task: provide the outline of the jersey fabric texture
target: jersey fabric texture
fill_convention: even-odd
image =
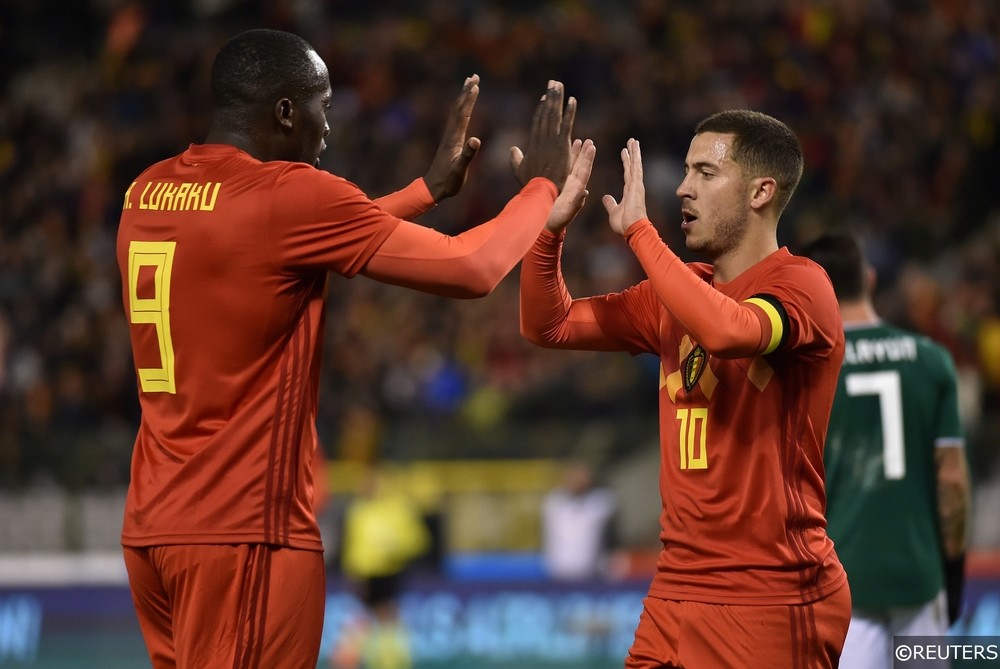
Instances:
[[[958,406],[957,375],[953,360],[945,348],[926,337],[882,323],[846,328],[847,345],[831,418],[825,454],[827,478],[829,532],[851,580],[855,608],[872,609],[919,605],[934,600],[943,586],[942,554],[936,488],[935,448],[963,445]]]
[[[570,323],[592,349],[652,353],[660,356],[661,532],[662,549],[649,593],[658,598],[725,604],[772,605],[807,603],[825,597],[844,584],[846,577],[826,531],[824,515],[823,445],[844,344],[838,307],[831,283],[820,267],[781,248],[728,283],[714,283],[710,265],[684,263],[666,247],[650,223],[635,223],[625,235],[650,278],[618,293],[575,301],[589,303],[601,335],[584,323]],[[542,299],[522,301],[522,310],[536,310],[533,322],[543,322],[565,291],[557,270],[562,239],[544,231],[525,262],[528,282],[540,281]],[[691,331],[741,330],[751,322],[761,337],[741,343],[739,350],[756,351],[739,358],[710,355]],[[686,326],[674,313],[683,313],[688,323],[699,322],[700,329]]]
[[[266,543],[316,551],[323,549],[313,510],[311,467],[317,442],[315,429],[320,343],[328,271],[350,277],[358,273],[400,221],[380,208],[352,183],[306,164],[280,161],[261,162],[230,145],[193,145],[181,155],[152,166],[136,179],[127,192],[119,229],[117,251],[139,383],[142,418],[134,449],[122,539],[125,546],[213,543]]]

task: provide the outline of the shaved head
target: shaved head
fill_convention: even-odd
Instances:
[[[281,31],[262,29],[256,29],[241,33],[227,42],[216,56],[211,73],[211,87],[217,115],[233,119],[273,105],[279,98],[287,98],[296,103],[324,89],[328,83],[326,67],[309,43],[297,35]]]
[[[326,147],[325,138],[330,130],[326,114],[332,95],[327,67],[312,46],[299,36],[284,31],[257,29],[237,34],[221,48],[212,64],[211,85],[215,109],[206,142],[234,145],[262,161],[283,160],[319,165],[319,156]]]

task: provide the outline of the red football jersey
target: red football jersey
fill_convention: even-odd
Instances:
[[[685,264],[667,248],[648,222],[634,225],[626,236],[650,277],[620,293],[571,301],[557,268],[562,239],[544,232],[522,265],[522,327],[549,346],[652,353],[660,357],[659,399],[661,462],[660,480],[662,548],[649,594],[660,598],[731,604],[792,604],[814,601],[842,585],[847,578],[826,532],[823,445],[845,344],[838,306],[830,280],[817,264],[779,249],[726,284],[713,282],[711,265]],[[691,330],[734,347],[724,356],[710,354]]]
[[[383,211],[350,182],[302,163],[259,161],[232,146],[194,145],[180,155],[152,166],[136,179],[126,194],[118,236],[117,253],[139,384],[142,418],[135,445],[123,532],[123,545],[136,546],[187,543],[269,543],[311,550],[323,549],[314,515],[311,465],[317,442],[315,427],[320,346],[328,271],[350,277],[359,272],[401,220]]]

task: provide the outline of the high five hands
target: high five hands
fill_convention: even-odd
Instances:
[[[629,139],[626,146],[621,152],[624,176],[624,186],[620,204],[611,194],[603,195],[602,202],[608,214],[610,229],[623,236],[631,225],[647,217],[640,146],[637,140]],[[546,224],[546,229],[557,234],[571,222],[584,205],[588,192],[586,188],[592,170],[596,149],[592,141],[575,140],[572,144],[571,152],[572,168],[565,186],[554,204]]]
[[[481,140],[476,137],[467,137],[468,128],[473,110],[479,93],[479,76],[474,74],[465,79],[463,87],[450,112],[442,138],[431,164],[424,178],[426,184],[435,202],[439,202],[458,193],[466,181],[469,165],[481,146]]]
[[[564,102],[564,88],[561,82],[550,80],[534,112],[528,143],[524,152],[517,146],[511,147],[511,162],[518,180],[523,184],[538,175],[550,179],[560,191],[545,226],[552,233],[558,233],[570,223],[583,207],[589,194],[587,187],[596,155],[596,147],[591,140],[572,140],[572,131],[578,105],[573,96]],[[466,181],[469,165],[481,146],[480,138],[467,136],[469,123],[479,92],[479,76],[474,74],[465,80],[462,90],[451,110],[440,144],[424,179],[433,198],[438,202],[459,192]],[[623,192],[620,204],[611,194],[603,195],[602,202],[608,214],[610,228],[622,236],[634,222],[647,218],[641,153],[638,141],[630,138],[621,153],[624,176]]]
[[[534,113],[526,151],[522,151],[518,146],[511,147],[511,162],[518,180],[524,185],[531,179],[538,176],[550,179],[556,186],[559,191],[563,190],[571,166],[572,132],[577,103],[575,98],[570,97],[564,106],[564,88],[561,82],[549,80],[546,92],[540,100]]]
[[[591,174],[596,153],[596,147],[590,139],[583,141],[577,139],[572,141],[571,152],[571,162],[572,166],[564,187],[555,201],[546,222],[546,229],[555,234],[563,230],[575,217],[583,207],[589,193],[587,186]]]
[[[643,169],[639,142],[633,138],[628,140],[626,147],[621,152],[624,175],[624,184],[621,202],[617,202],[614,197],[609,194],[603,196],[602,202],[609,216],[609,224],[612,230],[623,236],[634,223],[647,218],[643,177]]]
[[[562,191],[570,171],[575,164],[578,153],[573,150],[571,138],[577,103],[572,96],[564,103],[564,88],[561,82],[549,80],[546,92],[539,101],[534,113],[526,152],[515,146],[511,148],[511,160],[516,176],[523,185],[536,176],[548,178]],[[439,202],[458,193],[466,181],[469,166],[481,146],[480,138],[467,136],[470,121],[479,93],[479,76],[474,74],[465,80],[461,93],[451,109],[443,136],[424,180],[435,202]]]

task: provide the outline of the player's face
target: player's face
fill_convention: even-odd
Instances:
[[[713,259],[720,257],[737,248],[745,235],[750,208],[750,188],[740,166],[731,159],[733,135],[707,132],[696,135],[692,140],[685,161],[685,175],[675,194],[681,198],[682,226],[688,248]]]
[[[327,118],[327,114],[332,96],[328,73],[325,63],[315,52],[310,52],[310,56],[317,70],[317,74],[325,83],[324,87],[301,102],[297,107],[297,119],[295,135],[295,143],[298,154],[297,161],[311,164],[318,167],[320,154],[326,147],[325,138],[330,132]]]

